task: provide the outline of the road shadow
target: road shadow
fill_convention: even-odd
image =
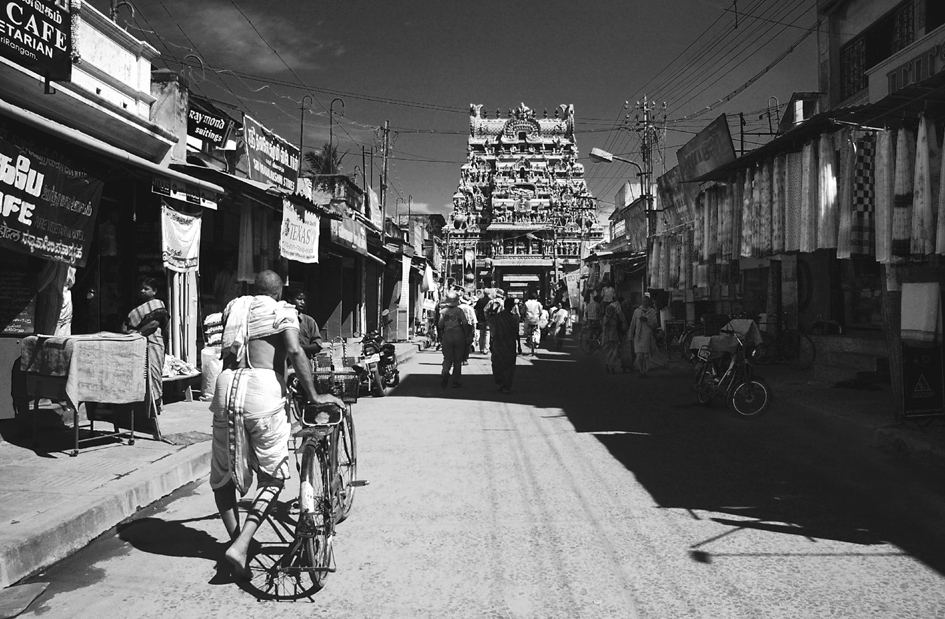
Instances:
[[[671,363],[642,380],[635,374],[606,374],[602,357],[581,352],[571,338],[560,354],[540,349],[537,357],[520,358],[511,395],[498,393],[490,375],[465,376],[462,389],[441,388],[438,370],[422,366],[406,377],[392,396],[511,402],[535,407],[538,417],[565,416],[579,433],[592,433],[647,491],[661,508],[685,510],[694,520],[708,519],[731,528],[730,535],[761,531],[816,540],[831,540],[863,547],[866,554],[884,553],[875,546],[892,545],[945,575],[945,537],[943,533],[941,472],[908,465],[870,447],[873,431],[865,425],[776,400],[767,414],[755,419],[739,419],[719,402],[708,408],[698,405],[692,388],[693,374],[684,362]],[[687,549],[694,562],[707,563],[722,552],[716,539],[706,539]]]

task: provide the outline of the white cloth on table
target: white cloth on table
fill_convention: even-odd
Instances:
[[[901,336],[903,341],[911,344],[930,345],[940,340],[942,329],[941,294],[939,282],[927,283],[903,283],[901,297]]]

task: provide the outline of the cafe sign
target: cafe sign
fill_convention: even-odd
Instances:
[[[75,166],[71,158],[37,137],[25,138],[11,130],[9,125],[0,122],[0,246],[15,251],[80,267],[85,266],[104,183]]]
[[[243,118],[244,141],[248,162],[248,175],[251,180],[269,184],[292,193],[296,192],[300,154],[300,150],[244,113]]]
[[[72,55],[72,21],[69,0],[9,0],[0,4],[0,56],[42,76],[48,80],[71,81]]]

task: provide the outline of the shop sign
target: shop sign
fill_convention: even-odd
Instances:
[[[660,207],[668,218],[671,226],[692,221],[695,201],[689,202],[680,179],[679,165],[677,165],[661,176],[657,178],[657,189]]]
[[[280,236],[280,252],[283,258],[305,263],[318,263],[319,238],[320,234],[320,219],[319,215],[303,207],[294,204],[287,200],[283,200],[283,219]]]
[[[244,141],[248,162],[248,174],[250,179],[258,182],[267,183],[295,194],[297,184],[300,150],[244,113],[243,118]]]
[[[931,416],[945,414],[945,379],[943,379],[942,347],[921,347],[902,344],[902,381],[903,412],[905,417]]]
[[[377,194],[370,186],[367,193],[366,199],[370,220],[377,229],[383,230],[383,213]]]
[[[191,105],[188,110],[187,125],[187,135],[209,143],[213,146],[219,148],[224,144],[231,124],[230,120],[221,116],[215,115]]]
[[[0,247],[80,267],[85,266],[103,186],[103,182],[74,167],[69,158],[56,149],[47,146],[38,139],[25,139],[12,132],[7,125],[0,124]]]
[[[162,207],[162,235],[163,263],[165,268],[181,273],[194,272],[199,269],[199,261],[202,219],[200,214],[191,215],[172,209],[166,202]]]
[[[188,184],[172,178],[155,175],[152,178],[152,193],[168,198],[174,199],[205,208],[217,210],[217,194],[213,192],[194,185]]]
[[[13,62],[50,80],[66,82],[71,80],[72,56],[72,22],[70,0],[12,0],[5,2],[0,16],[0,56]]]
[[[628,249],[636,252],[645,251],[646,247],[646,238],[645,203],[643,199],[639,199],[628,208],[625,212],[626,240]]]
[[[722,114],[677,151],[677,157],[680,181],[688,181],[704,175],[723,165],[735,160],[735,153],[725,113]],[[683,189],[690,203],[694,204],[699,192],[699,183],[683,182]]]
[[[330,224],[331,240],[336,244],[353,250],[363,254],[367,254],[367,249],[366,230],[364,224],[349,218],[345,218],[341,220],[331,219]]]

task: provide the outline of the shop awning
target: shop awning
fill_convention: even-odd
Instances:
[[[239,190],[251,198],[258,199],[259,194],[275,197],[297,197],[303,202],[309,202],[300,196],[296,196],[269,184],[252,180],[248,178],[240,177],[212,168],[191,164],[176,164],[171,164],[171,168],[187,174],[217,183],[226,188]]]
[[[30,111],[0,100],[0,113],[7,115],[16,120],[79,146],[91,149],[102,155],[134,166],[157,175],[161,175],[183,183],[195,186],[201,189],[219,194],[225,193],[223,187],[185,174],[168,167],[164,167],[67,126]]]

